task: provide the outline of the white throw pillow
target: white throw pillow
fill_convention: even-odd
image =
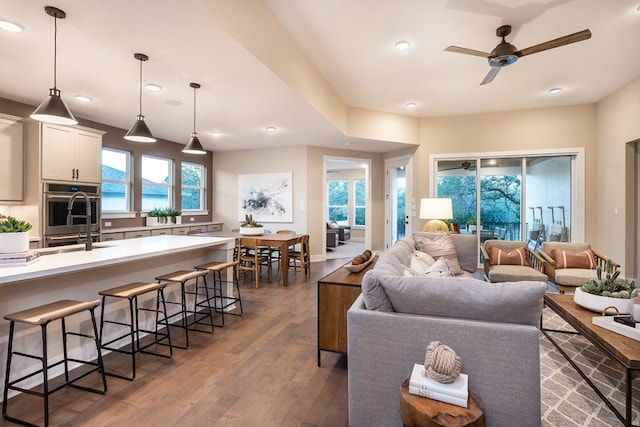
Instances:
[[[426,270],[424,274],[429,277],[452,277],[454,276],[451,271],[444,257],[441,257],[432,265]]]
[[[421,274],[425,273],[429,267],[431,267],[435,262],[434,258],[428,254],[424,252],[415,250],[412,254],[409,267],[413,270]]]

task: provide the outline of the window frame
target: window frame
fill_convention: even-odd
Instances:
[[[146,215],[151,210],[156,207],[161,208],[165,207],[176,208],[175,189],[175,162],[172,158],[149,154],[142,153],[140,156],[140,177],[141,181],[140,188],[140,208],[141,214]],[[145,184],[144,179],[144,159],[146,158],[167,161],[168,163],[168,168],[167,175],[169,183],[155,182],[152,184]],[[145,195],[144,190],[145,186],[161,186],[167,188],[167,198],[168,206],[162,206],[158,205],[147,209],[144,208],[144,203]]]
[[[327,179],[326,183],[327,193],[327,220],[332,222],[330,211],[333,208],[343,208],[345,211],[347,216],[346,220],[336,221],[339,225],[349,225],[350,223],[351,212],[350,211],[351,185],[351,179],[347,178],[339,178],[337,179]],[[346,186],[347,200],[345,205],[332,205],[328,203],[331,198],[331,191],[329,187],[332,181],[341,181],[346,182]]]
[[[133,153],[127,150],[116,148],[103,146],[101,150],[101,193],[104,198],[103,188],[105,183],[111,183],[123,185],[127,188],[127,192],[125,196],[125,201],[126,209],[122,210],[104,210],[104,203],[101,203],[101,216],[104,218],[126,218],[135,217],[135,211],[133,210],[134,196],[133,173]],[[102,161],[104,151],[108,151],[125,155],[125,179],[121,180],[105,178],[102,173],[102,169],[104,165]]]
[[[366,208],[367,180],[364,178],[355,178],[350,180],[353,184],[353,220],[352,226],[357,227],[366,227]],[[357,186],[359,182],[362,182],[364,186],[363,201],[364,205],[357,205]],[[364,213],[363,216],[364,220],[364,224],[356,224],[357,218],[357,209],[362,209]]]
[[[207,205],[207,169],[205,165],[200,163],[185,161],[180,161],[180,168],[181,184],[180,195],[180,210],[194,215],[206,213],[208,212]],[[182,199],[185,188],[190,189],[195,189],[199,190],[201,195],[200,200],[200,209],[185,209],[182,205]],[[183,170],[183,165],[193,165],[201,168],[200,186],[189,185],[185,185]]]

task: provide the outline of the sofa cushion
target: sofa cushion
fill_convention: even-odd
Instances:
[[[570,268],[587,269],[596,269],[597,264],[594,253],[591,249],[576,253],[572,253],[564,250],[556,249],[552,249],[551,254],[554,260],[556,269]]]
[[[489,251],[490,265],[506,265],[527,266],[531,267],[532,264],[529,258],[525,247],[523,246],[509,252],[507,252],[495,246],[490,246]]]
[[[382,287],[375,269],[367,271],[363,277],[361,286],[364,305],[367,310],[374,310],[386,312],[393,312],[394,309],[383,287]]]
[[[596,279],[596,270],[590,269],[562,268],[564,269],[555,269],[555,278],[554,283],[565,286],[581,286],[588,282],[588,281],[592,279]]]
[[[488,275],[489,280],[494,283],[501,282],[537,281],[543,282],[547,283],[548,279],[547,275],[535,269],[528,266],[516,265],[495,265],[490,268]]]
[[[438,258],[443,257],[446,261],[453,275],[457,275],[462,273],[457,254],[456,246],[453,239],[449,233],[431,233],[427,235],[419,233],[414,233],[414,239],[419,250],[428,254],[437,260]]]
[[[458,278],[435,278],[392,276],[384,275],[377,277],[377,285],[389,301],[389,306],[379,301],[378,306],[387,309],[391,306],[393,311],[411,314],[474,320],[525,324],[539,326],[544,294],[547,288],[547,283],[526,281],[516,282],[490,283],[474,279]],[[368,292],[363,281],[363,293]],[[375,270],[367,273],[375,274]]]
[[[403,276],[417,276],[438,278],[439,277],[453,277],[447,263],[445,259],[441,257],[430,266],[425,269],[421,270],[417,270],[411,267],[405,267]]]

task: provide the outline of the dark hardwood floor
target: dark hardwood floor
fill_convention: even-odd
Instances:
[[[50,400],[50,425],[65,426],[346,426],[348,422],[346,356],[322,352],[322,368],[317,368],[316,349],[317,307],[316,281],[349,260],[334,259],[312,265],[312,277],[306,281],[301,273],[290,273],[289,287],[284,288],[280,282],[262,280],[257,290],[251,279],[241,279],[240,286],[244,309],[243,317],[225,316],[225,327],[216,329],[214,334],[190,333],[190,347],[186,350],[175,349],[173,358],[167,359],[144,354],[138,356],[137,378],[132,382],[108,376],[108,392],[103,396],[67,387],[53,394]],[[25,417],[38,424],[42,423],[42,400],[31,396],[19,395],[9,400],[11,414]],[[130,359],[121,355],[108,355],[105,359],[108,369],[127,368]],[[172,336],[176,341],[182,339],[181,331],[172,328]],[[15,425],[2,419],[0,426]],[[97,382],[97,374],[86,379]]]

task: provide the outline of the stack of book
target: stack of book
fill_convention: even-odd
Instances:
[[[414,364],[413,370],[409,382],[409,392],[412,394],[448,403],[466,408],[468,407],[468,376],[465,374],[461,374],[451,383],[441,383],[429,377],[424,371],[424,366],[419,364]]]
[[[25,252],[4,253],[0,253],[0,267],[12,267],[27,266],[35,262],[39,259],[39,253],[35,250],[29,250]]]

